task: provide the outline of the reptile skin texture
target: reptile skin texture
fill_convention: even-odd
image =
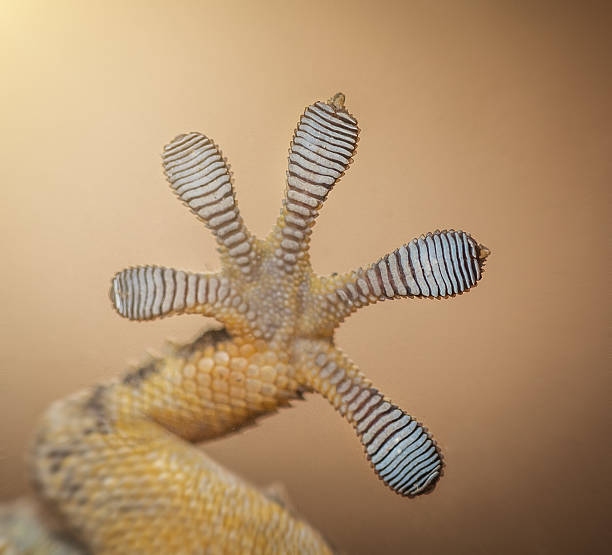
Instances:
[[[186,312],[215,318],[222,326],[207,330],[189,344],[168,346],[166,352],[117,378],[54,403],[44,416],[32,447],[31,464],[37,493],[88,553],[332,553],[331,547],[319,533],[281,503],[214,462],[193,444],[230,433],[312,391],[323,395],[353,427],[373,469],[383,483],[400,495],[413,496],[432,489],[444,466],[435,442],[417,421],[382,395],[334,343],[334,329],[356,309],[382,300],[409,297],[443,298],[460,294],[477,285],[488,250],[465,232],[448,230],[424,234],[369,265],[350,272],[321,276],[312,271],[308,253],[309,239],[316,218],[327,195],[351,164],[360,134],[356,119],[346,110],[344,97],[340,92],[326,102],[315,102],[302,114],[290,146],[286,190],[279,218],[265,241],[254,237],[246,228],[237,207],[230,171],[217,145],[200,133],[181,134],[163,149],[163,166],[173,192],[215,234],[221,258],[221,270],[209,274],[155,266],[133,267],[117,273],[111,281],[110,299],[119,315],[134,320],[150,320]]]

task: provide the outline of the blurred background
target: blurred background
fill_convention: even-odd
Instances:
[[[357,313],[339,329],[337,341],[382,391],[428,426],[444,451],[447,468],[434,493],[413,500],[397,497],[375,478],[349,425],[315,394],[244,432],[203,446],[216,460],[260,485],[281,481],[298,511],[345,553],[598,553],[610,542],[610,462],[609,238],[610,178],[610,14],[604,2],[172,2],[42,2],[5,0],[0,7],[0,158],[2,169],[0,224],[2,267],[0,282],[0,499],[27,494],[26,449],[40,414],[54,400],[119,373],[148,348],[159,348],[167,337],[188,341],[207,323],[192,315],[142,325],[120,319],[106,296],[112,274],[129,265],[148,263],[198,270],[217,268],[218,260],[212,235],[171,195],[160,168],[161,147],[179,133],[198,129],[214,138],[231,162],[243,218],[256,234],[265,235],[279,212],[289,140],[304,106],[342,90],[362,130],[355,163],[327,201],[313,235],[311,260],[318,273],[347,270],[370,262],[423,232],[452,227],[467,230],[492,250],[483,280],[473,293],[451,300],[386,302]]]

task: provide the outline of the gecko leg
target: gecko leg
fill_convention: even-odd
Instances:
[[[176,347],[123,376],[55,404],[44,419],[34,447],[34,475],[42,496],[56,507],[86,545],[99,552],[201,552],[214,546],[222,552],[328,553],[329,549],[316,531],[258,491],[205,458],[190,443],[223,436],[244,427],[313,389],[324,395],[353,426],[377,475],[397,494],[412,496],[430,489],[440,474],[443,461],[432,439],[418,422],[382,395],[334,345],[334,330],[356,309],[382,300],[406,297],[446,297],[462,293],[478,283],[488,250],[463,232],[443,231],[419,237],[366,267],[340,275],[320,276],[312,270],[308,253],[311,231],[326,197],[351,164],[359,136],[357,121],[346,109],[340,92],[326,102],[314,102],[303,111],[290,146],[286,188],[281,214],[266,240],[258,240],[248,231],[238,211],[230,170],[218,147],[202,133],[181,134],[163,149],[164,171],[175,194],[214,234],[222,260],[218,273],[192,273],[159,266],[143,266],[125,269],[113,277],[110,296],[117,312],[130,320],[150,320],[180,313],[196,313],[215,318],[225,327],[207,332],[187,345]]]
[[[162,358],[153,360],[120,378],[74,396],[51,407],[43,422],[34,446],[33,461],[40,492],[70,524],[78,537],[86,538],[88,546],[96,552],[196,553],[213,546],[226,553],[264,553],[273,544],[278,552],[330,553],[326,543],[310,526],[264,495],[259,490],[218,465],[191,444],[230,433],[254,422],[258,416],[271,413],[300,396],[302,388],[295,381],[287,353],[272,351],[262,340],[253,344],[230,336],[224,329],[207,331],[190,344],[176,347]]]

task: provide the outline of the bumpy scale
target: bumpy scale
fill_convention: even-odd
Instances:
[[[195,273],[156,266],[136,267],[119,272],[112,281],[111,300],[119,314],[133,320],[147,320],[182,313],[196,313],[215,318],[225,327],[209,330],[189,344],[170,347],[170,351],[115,380],[54,404],[47,414],[34,445],[34,473],[40,493],[67,522],[86,547],[96,552],[136,552],[327,553],[330,547],[314,529],[275,501],[213,462],[190,444],[220,436],[246,425],[312,390],[322,394],[352,424],[377,475],[396,493],[411,496],[431,488],[443,467],[438,448],[422,426],[378,391],[333,343],[334,328],[357,308],[383,300],[407,297],[445,297],[461,294],[478,283],[488,250],[462,231],[437,231],[415,239],[366,267],[342,275],[320,276],[312,272],[307,251],[312,228],[325,198],[353,160],[359,133],[357,122],[344,106],[344,96],[339,93],[326,103],[317,102],[307,107],[299,122],[290,147],[286,191],[280,216],[269,237],[261,241],[248,232],[238,211],[228,165],[214,142],[197,132],[179,136],[163,149],[163,167],[174,192],[215,235],[223,263],[219,273]]]

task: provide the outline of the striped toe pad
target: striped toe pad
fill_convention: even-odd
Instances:
[[[189,207],[194,213],[206,221],[217,214],[233,208],[233,191],[230,171],[217,146],[207,137],[199,133],[195,132],[178,136],[164,149],[163,158],[164,171],[174,191]]]
[[[113,278],[109,295],[115,308],[120,315],[132,320],[148,320],[174,313],[185,311],[199,304],[203,304],[209,301],[207,293],[207,283],[209,279],[205,276],[158,266],[140,266],[124,270],[116,274]]]
[[[174,192],[190,209],[198,217],[212,230],[223,251],[227,253],[244,274],[251,272],[251,264],[254,257],[252,239],[241,218],[235,198],[230,169],[217,145],[207,137],[197,132],[193,132],[177,137],[165,147],[162,157],[165,174]]]
[[[282,267],[289,271],[302,257],[307,248],[312,225],[329,193],[348,168],[356,149],[359,131],[356,120],[344,110],[340,94],[335,96],[329,103],[317,102],[307,108],[301,117],[291,143],[289,153],[286,197],[284,201],[284,224],[281,229],[282,237],[278,254]]]
[[[378,476],[396,493],[407,496],[413,496],[427,491],[435,482],[439,476],[442,468],[442,459],[435,443],[423,427],[415,420],[396,406],[384,400],[380,394],[374,390],[367,390],[363,393],[370,393],[353,414],[353,421],[369,460]]]
[[[366,292],[380,298],[390,298],[407,296],[436,297],[454,296],[465,292],[475,285],[481,279],[484,261],[489,252],[484,246],[478,244],[468,233],[461,231],[447,230],[431,233],[414,240],[387,255],[371,266],[365,273],[360,284]]]

